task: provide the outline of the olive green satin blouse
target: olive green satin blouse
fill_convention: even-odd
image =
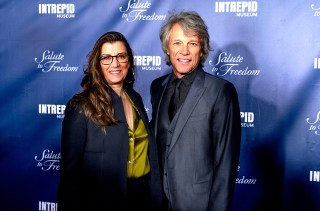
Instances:
[[[147,174],[150,172],[150,164],[148,158],[148,134],[138,111],[138,110],[128,95],[126,94],[131,103],[133,110],[133,131],[128,127],[129,139],[129,148],[127,168],[127,178],[138,178]]]

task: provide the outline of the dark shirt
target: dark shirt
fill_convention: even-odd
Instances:
[[[175,80],[181,80],[181,83],[179,88],[180,94],[180,95],[177,106],[177,110],[179,109],[185,100],[196,75],[197,69],[195,69],[195,70],[181,78],[182,79],[178,79],[173,73],[172,75],[169,82],[168,88],[168,92],[167,97],[168,95],[168,100],[170,103],[170,100],[174,92],[175,86]]]

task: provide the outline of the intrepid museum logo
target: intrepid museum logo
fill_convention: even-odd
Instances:
[[[161,57],[159,56],[134,56],[134,62],[137,67],[141,67],[141,70],[161,70]]]
[[[38,110],[39,114],[44,115],[57,115],[55,116],[59,119],[63,119],[64,118],[64,114],[66,106],[64,105],[47,104],[39,104],[38,106]]]
[[[258,16],[258,2],[256,1],[226,1],[222,2],[217,1],[219,2],[215,2],[215,12],[218,13],[233,13],[238,17],[253,17]]]
[[[38,9],[39,14],[44,15],[56,15],[57,19],[58,18],[66,19],[75,18],[75,5],[73,4],[39,4]]]
[[[57,211],[58,209],[58,204],[54,202],[39,201],[39,209],[37,210],[42,211]]]
[[[47,50],[45,50],[42,54],[40,58],[35,58],[34,61],[35,61],[37,65],[37,69],[40,69],[41,71],[46,73],[49,72],[53,71],[54,72],[77,72],[78,68],[79,67],[73,66],[68,65],[70,64],[61,64],[64,60],[65,59],[65,55],[60,52],[61,53],[57,53],[53,51]]]
[[[122,14],[122,18],[129,22],[140,21],[161,21],[165,20],[166,16],[167,15],[161,15],[157,14],[154,12],[148,13],[148,12],[151,8],[152,4],[148,1],[133,0],[129,0],[129,1],[119,8],[119,10]]]
[[[247,66],[243,65],[244,57],[243,58],[240,54],[238,55],[234,55],[231,53],[223,52],[218,55],[217,61],[209,60],[209,64],[212,68],[212,72],[215,72],[217,76],[235,75],[242,76],[257,76],[260,74],[260,70],[254,69],[252,69]]]
[[[241,126],[244,127],[250,127],[250,128],[254,127],[254,113],[252,112],[240,112],[241,122]]]
[[[309,131],[313,132],[316,135],[320,135],[320,111],[319,111],[315,118],[307,118],[306,121],[310,126],[309,127]]]
[[[42,171],[50,171],[48,170],[59,171],[60,169],[60,165],[61,153],[55,153],[54,151],[47,149],[45,149],[40,156],[35,156],[35,160],[37,163],[37,167],[41,168]]]
[[[309,181],[312,182],[320,182],[320,171],[310,171],[309,174]]]

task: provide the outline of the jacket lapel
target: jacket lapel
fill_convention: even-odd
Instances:
[[[181,133],[191,114],[198,103],[205,90],[204,84],[205,74],[202,69],[199,69],[197,74],[192,84],[188,94],[182,106],[179,114],[177,114],[178,119],[177,120],[174,131],[173,132],[172,138],[169,150],[169,154],[173,148],[177,141]]]
[[[159,117],[160,104],[161,106],[162,101],[164,98],[164,94],[170,78],[171,76],[171,74],[168,74],[168,75],[163,81],[161,84],[161,87],[158,89],[162,91],[159,94],[159,101],[157,101],[158,103],[156,112],[156,116],[155,120],[156,119],[154,127],[155,135],[157,138],[157,130],[159,129],[157,129]]]
[[[125,89],[125,90],[135,105],[136,109],[137,108],[141,118],[142,118],[142,120],[145,126],[149,133],[150,133],[148,125],[148,118],[146,114],[146,112],[143,104],[141,104],[141,101],[137,99],[135,94],[134,94],[132,89],[128,88]]]

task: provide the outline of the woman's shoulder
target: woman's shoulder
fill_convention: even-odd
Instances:
[[[64,118],[63,122],[65,126],[65,124],[73,122],[73,123],[80,122],[86,122],[87,120],[87,119],[84,114],[83,107],[83,101],[75,96],[73,96],[67,103],[66,105]]]
[[[67,106],[75,108],[78,108],[82,106],[80,105],[83,105],[85,101],[83,97],[80,94],[76,94],[70,98],[67,103]]]
[[[83,107],[86,103],[87,102],[86,98],[79,94],[75,94],[77,95],[72,96],[72,98],[68,100],[67,104],[66,105],[66,114],[67,112],[72,113],[82,113]]]

